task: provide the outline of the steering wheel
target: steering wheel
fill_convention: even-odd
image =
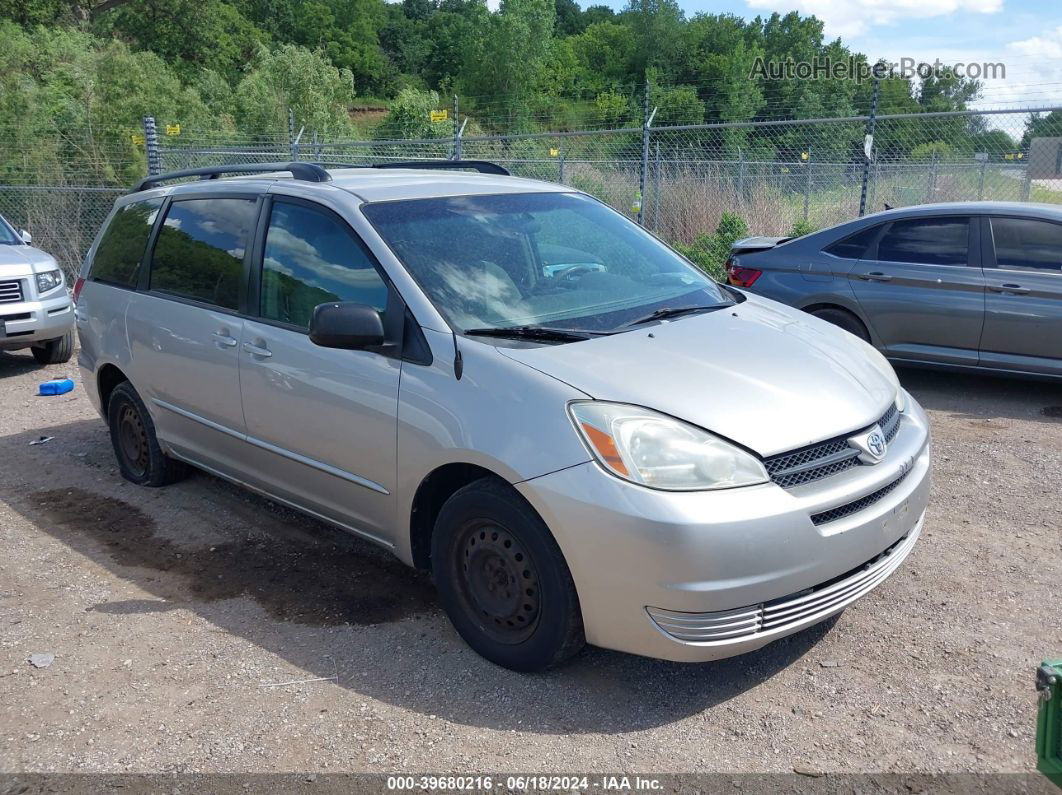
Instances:
[[[597,270],[594,266],[583,264],[578,264],[564,270],[559,277],[559,281],[570,282],[576,281],[578,277]]]

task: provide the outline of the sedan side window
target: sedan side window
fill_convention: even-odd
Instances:
[[[827,253],[845,259],[859,259],[865,257],[868,247],[874,242],[882,225],[874,225],[833,243],[823,249]]]
[[[878,248],[878,260],[904,263],[938,265],[963,266],[968,265],[969,219],[965,217],[944,217],[940,218],[915,218],[894,221],[881,239]]]
[[[308,329],[314,308],[321,303],[348,301],[369,305],[382,312],[387,308],[388,285],[378,272],[368,251],[346,224],[326,212],[299,204],[274,201],[266,238],[262,276],[260,313],[261,317]]]
[[[991,219],[997,266],[1007,269],[1062,272],[1062,225],[1033,219],[996,217]]]

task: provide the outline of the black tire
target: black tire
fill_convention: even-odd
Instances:
[[[432,568],[441,603],[457,631],[473,650],[492,662],[517,671],[538,671],[557,665],[578,652],[586,644],[576,590],[563,555],[543,521],[513,488],[496,479],[485,478],[463,487],[448,499],[438,515],[432,539]]]
[[[72,356],[74,345],[73,331],[71,330],[59,338],[51,340],[40,346],[30,348],[37,363],[46,365],[67,363]]]
[[[137,485],[156,487],[172,483],[185,477],[188,471],[187,464],[164,455],[157,441],[154,425],[145,405],[132,385],[127,381],[115,386],[106,405],[112,443],[122,476]]]
[[[813,315],[850,333],[869,343],[871,339],[867,329],[860,319],[847,310],[836,308],[825,308],[814,311]]]

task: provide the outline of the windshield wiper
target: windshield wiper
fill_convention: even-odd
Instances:
[[[579,330],[525,325],[523,326],[474,328],[463,331],[464,335],[565,342],[583,341],[590,339],[594,332],[584,332]]]
[[[662,320],[689,314],[704,312],[719,309],[730,304],[715,304],[713,305],[677,307],[666,307],[660,308],[646,315],[623,324],[617,328],[625,328],[643,324],[658,320]]]

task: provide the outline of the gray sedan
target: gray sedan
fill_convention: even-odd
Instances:
[[[804,310],[871,342],[894,362],[988,372],[1062,378],[1062,207],[1044,204],[979,202],[924,205],[881,212],[796,239],[751,237],[735,244],[726,266],[730,283]]]

